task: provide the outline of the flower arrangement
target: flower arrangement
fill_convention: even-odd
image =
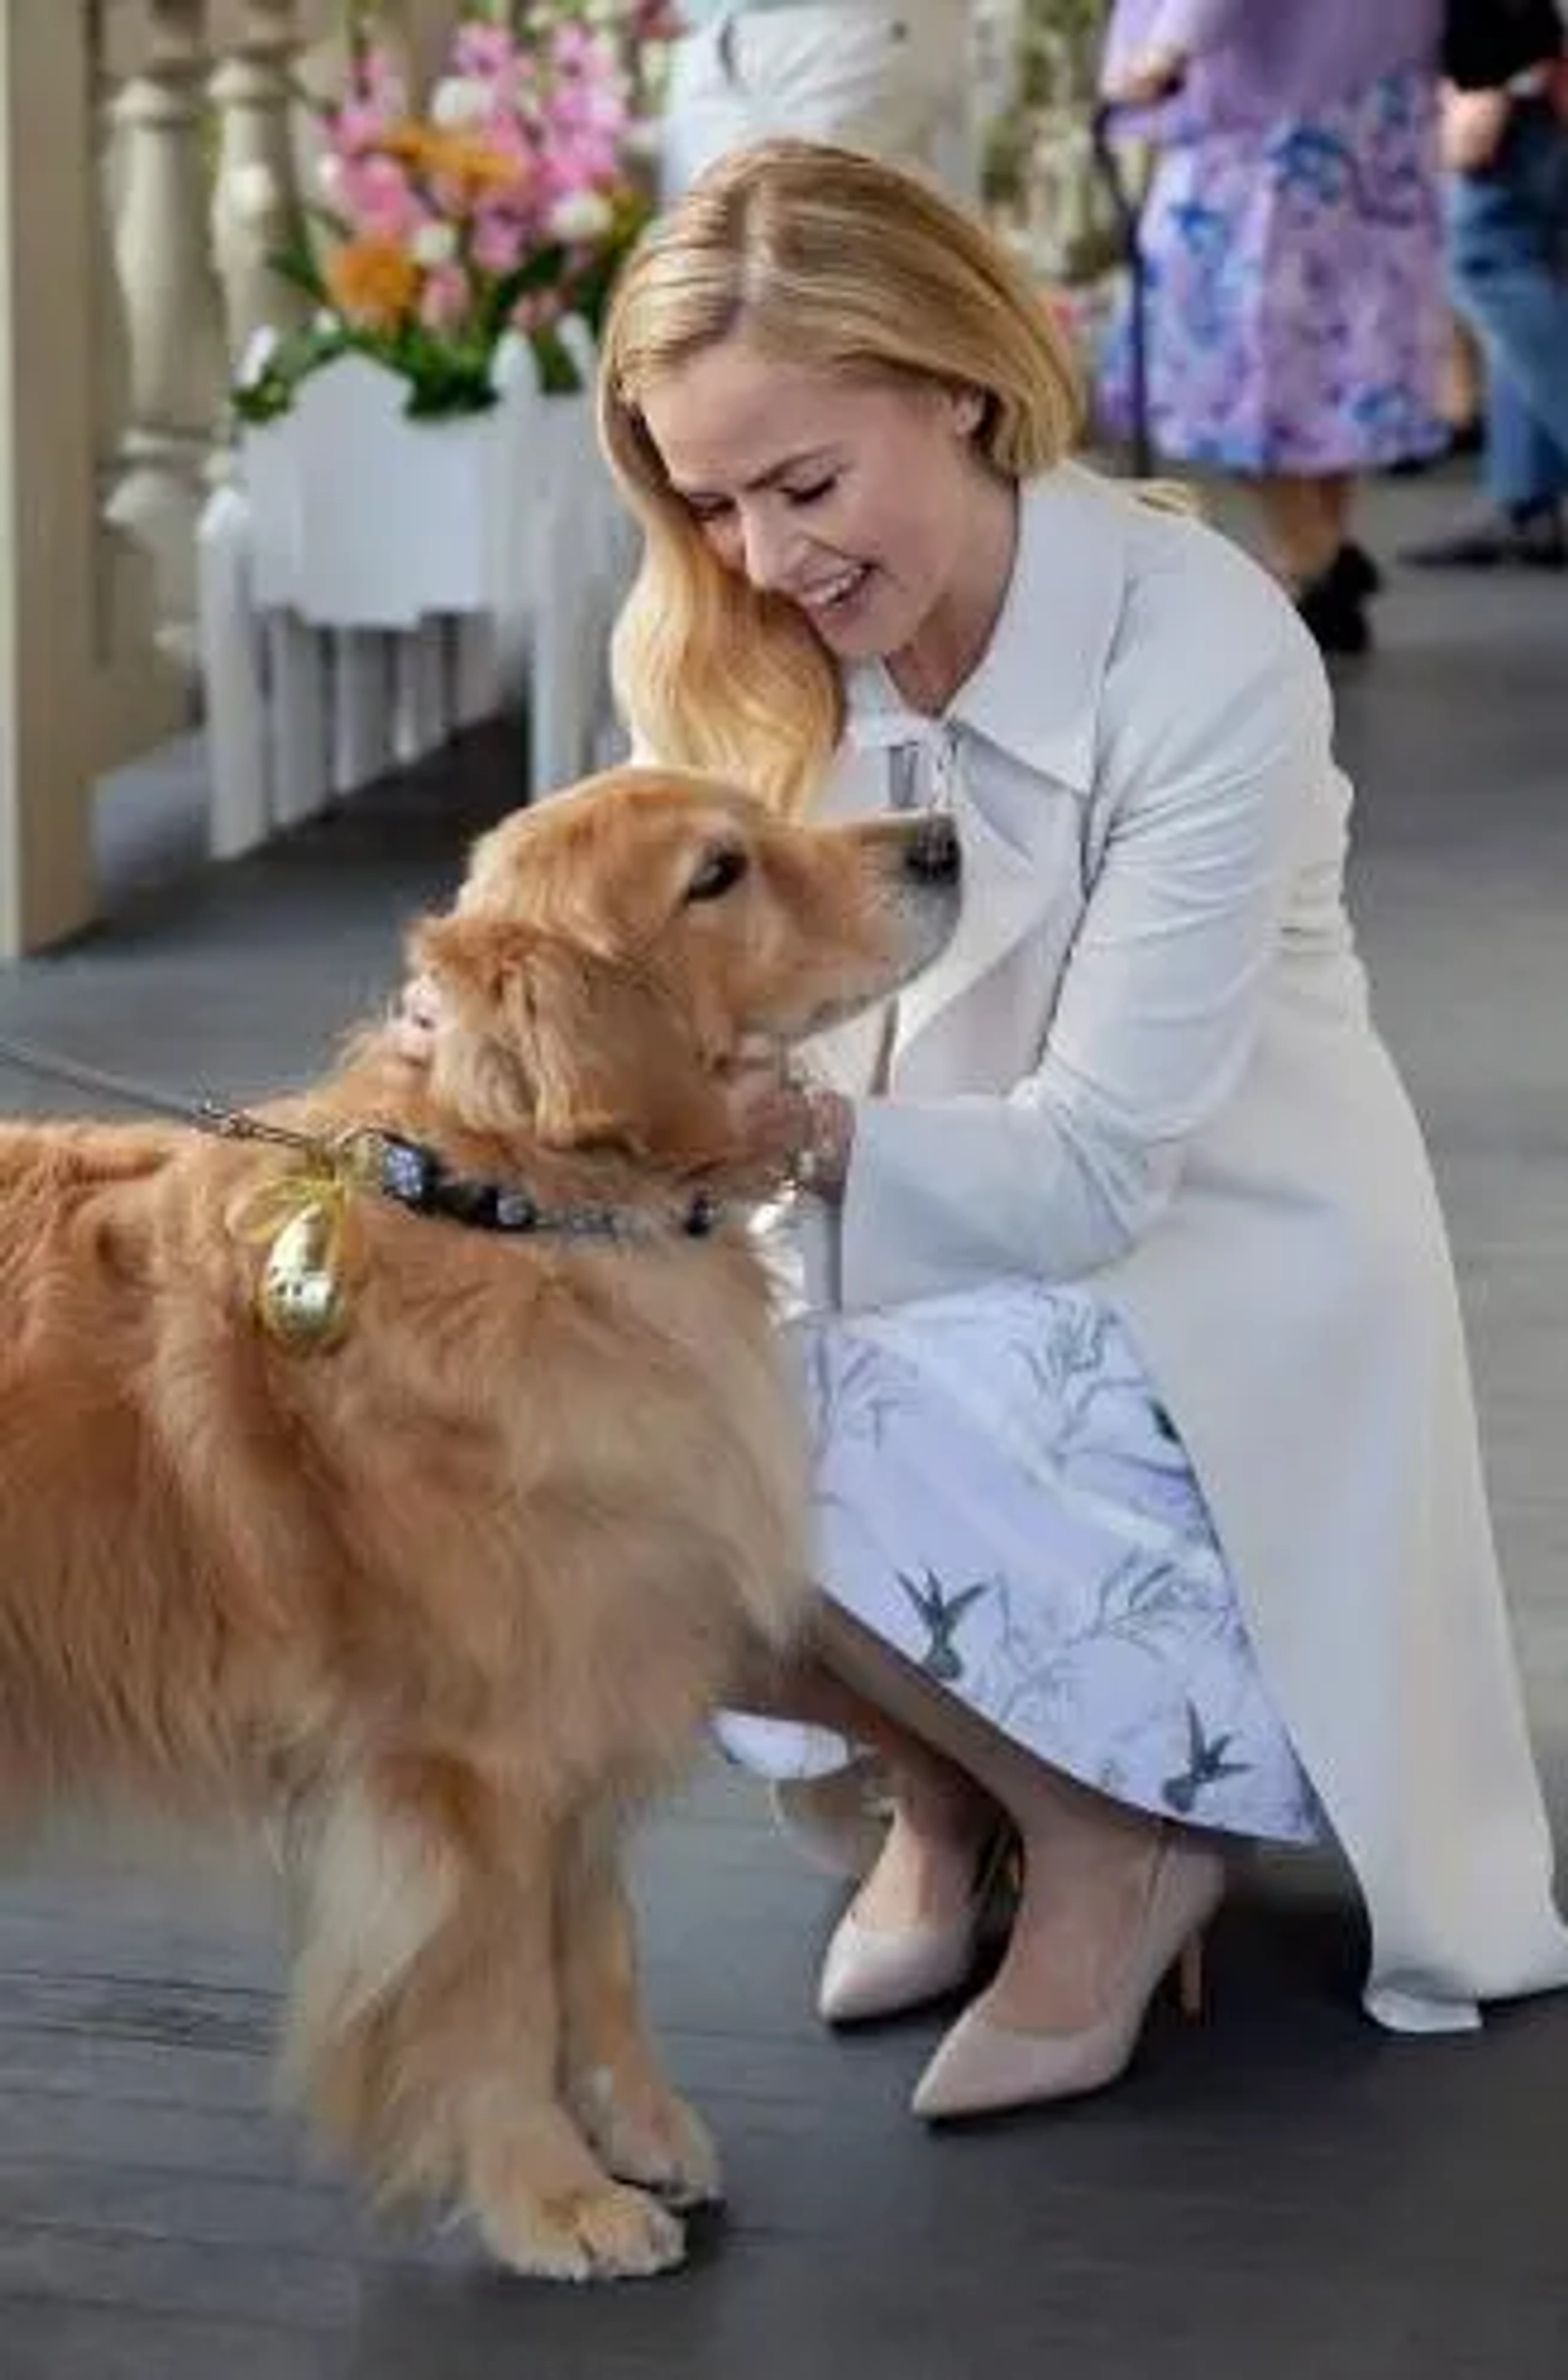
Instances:
[[[581,378],[560,324],[576,315],[596,334],[617,269],[650,211],[637,166],[648,50],[662,46],[679,29],[666,0],[533,0],[533,5],[465,21],[456,30],[448,67],[416,111],[396,64],[372,42],[356,45],[347,96],[323,112],[322,201],[306,211],[273,262],[311,304],[305,322],[265,342],[233,395],[240,419],[261,424],[287,411],[300,380],[344,353],[374,358],[407,382],[409,416],[427,419],[479,412],[495,401],[494,359],[504,342],[518,333],[531,343],[547,390],[576,390]]]

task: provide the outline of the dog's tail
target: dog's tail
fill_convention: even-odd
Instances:
[[[307,2102],[323,2128],[378,2171],[386,2194],[447,2187],[451,2174],[434,2170],[428,2129],[420,2128],[418,2155],[399,2121],[395,2052],[383,2017],[456,1908],[462,1884],[455,1844],[421,1826],[415,1812],[379,1796],[363,1778],[350,1778],[318,1791],[288,1826],[286,1855],[295,1897],[296,1957],[279,2077],[288,2096]]]

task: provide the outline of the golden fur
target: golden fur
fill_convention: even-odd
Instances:
[[[701,2126],[665,2084],[641,2020],[617,1843],[626,1815],[685,1759],[748,1637],[785,1640],[803,1608],[803,1459],[757,1255],[738,1214],[705,1241],[675,1227],[693,1184],[740,1196],[718,1085],[749,1038],[792,1041],[834,1013],[881,996],[936,952],[954,921],[956,863],[908,820],[827,830],[790,826],[714,783],[626,770],[505,821],[480,844],[456,909],[416,928],[410,949],[444,995],[429,1064],[411,1062],[386,1026],[365,1032],[336,1075],[269,1114],[313,1132],[378,1124],[432,1144],[456,1170],[648,1216],[651,1236],[633,1246],[504,1236],[357,1196],[345,1253],[349,1327],[330,1348],[280,1346],[253,1318],[261,1251],[244,1221],[287,1152],[175,1128],[40,1123],[0,1132],[0,1797],[10,1813],[72,1797],[147,1797],[191,1815],[251,1820],[283,1843],[298,1925],[286,2065],[312,2110],[382,2190],[418,2187],[467,2206],[496,2256],[521,2270],[573,2276],[654,2271],[681,2252],[675,2203],[712,2194],[717,2172]]]

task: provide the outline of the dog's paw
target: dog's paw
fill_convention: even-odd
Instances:
[[[607,2180],[603,2187],[549,2199],[526,2200],[481,2214],[481,2228],[488,2247],[501,2263],[518,2275],[560,2280],[589,2281],[650,2277],[681,2265],[686,2253],[685,2231],[677,2215],[647,2191]]]
[[[723,2195],[719,2153],[705,2122],[687,2102],[663,2084],[646,2083],[634,2089],[601,2071],[590,2077],[581,2095],[583,2121],[604,2165],[619,2178],[654,2192],[675,2207],[687,2208],[719,2203]]]

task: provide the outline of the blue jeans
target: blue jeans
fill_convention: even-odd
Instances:
[[[1516,109],[1498,157],[1484,173],[1454,176],[1449,200],[1449,267],[1455,302],[1486,350],[1489,389],[1486,475],[1489,498],[1504,510],[1530,505],[1568,492],[1568,129],[1543,103],[1525,103]]]

